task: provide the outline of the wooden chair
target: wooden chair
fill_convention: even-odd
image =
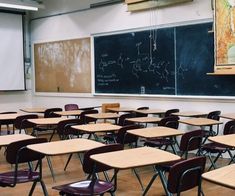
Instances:
[[[120,103],[103,103],[102,106],[102,113],[111,112],[107,109],[110,108],[119,108],[120,107]]]

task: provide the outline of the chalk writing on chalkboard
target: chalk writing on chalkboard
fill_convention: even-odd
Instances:
[[[159,28],[155,30],[156,35],[153,42],[153,37],[150,30],[101,36],[94,36],[95,62],[95,93],[126,94],[141,94],[184,95],[201,95],[224,96],[235,96],[235,77],[231,76],[221,77],[223,76],[208,76],[207,73],[213,71],[214,63],[214,39],[212,34],[207,32],[212,28],[212,22],[180,26],[163,28]]]
[[[161,43],[159,39],[159,48],[166,48],[163,50],[158,50],[156,48],[149,54],[150,42],[151,37],[148,31],[123,34],[118,36],[118,43],[115,35],[108,36],[108,40],[103,40],[103,37],[95,37],[95,81],[96,91],[105,91],[109,93],[143,93],[143,87],[145,93],[154,93],[154,92],[174,94],[174,74],[174,50],[173,52],[174,45],[173,28],[167,28],[158,30],[158,38],[164,37],[164,39],[169,40],[165,43]]]

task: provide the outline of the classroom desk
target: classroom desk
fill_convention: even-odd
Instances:
[[[108,111],[119,113],[120,112],[131,112],[135,110],[136,109],[131,108],[119,107],[114,108],[116,107],[112,108],[107,108]]]
[[[130,122],[137,123],[157,123],[162,119],[158,117],[136,117],[134,118],[127,118],[126,120]]]
[[[78,153],[82,153],[87,151],[93,148],[99,147],[104,145],[104,144],[91,140],[86,139],[82,138],[76,138],[78,139],[64,140],[56,141],[44,143],[28,145],[27,148],[31,149],[32,150],[43,154],[47,156],[55,156],[65,154]],[[55,181],[55,177],[52,165],[49,159],[46,160],[48,160],[48,164],[53,178]]]
[[[119,115],[116,113],[98,113],[94,114],[90,114],[84,115],[90,118],[97,119],[95,120],[99,120],[104,119],[102,120],[108,119],[112,119],[116,120],[118,119],[120,115]]]
[[[204,112],[190,111],[184,111],[186,112],[181,112],[171,113],[174,115],[184,117],[201,117],[206,116],[209,114]]]
[[[218,143],[232,147],[235,147],[235,134],[229,134],[227,135],[220,135],[212,137],[209,137],[208,140],[210,140],[210,141]],[[234,155],[229,163],[230,165],[233,161],[234,163],[235,157],[235,155]]]
[[[91,157],[93,160],[98,162],[109,166],[115,169],[115,178],[117,178],[117,174],[119,170],[128,169],[146,166],[153,165],[170,161],[174,161],[180,159],[180,157],[171,153],[159,149],[148,147],[138,147],[140,148],[136,148],[118,151],[99,154],[93,155]],[[143,193],[143,195],[145,195],[149,189],[152,183],[155,179],[158,173],[163,184],[164,189],[168,195],[168,193],[165,178],[162,171],[157,167],[158,172],[154,174],[148,185]]]
[[[0,135],[1,133],[1,125],[3,122],[3,126],[5,121],[6,123],[6,121],[10,124],[14,124],[15,119],[19,116],[24,115],[21,113],[15,113],[11,114],[0,114]],[[7,128],[7,132],[9,133],[10,131],[8,125]],[[14,126],[13,129],[14,131]]]
[[[67,111],[53,112],[56,114],[63,116],[78,116],[84,111],[82,110],[69,110],[71,111]]]
[[[50,130],[53,130],[49,140],[50,142],[55,132],[56,127],[53,126],[57,126],[58,123],[63,120],[64,120],[68,119],[64,117],[56,117],[54,118],[44,118],[32,119],[28,119],[29,122],[33,123],[36,127],[43,128],[44,131],[47,127],[49,131]],[[34,128],[34,131],[38,129],[36,128]]]
[[[202,173],[202,178],[213,183],[223,186],[228,188],[235,189],[235,164],[232,164],[218,169],[212,170],[214,171],[207,172],[203,174]]]
[[[12,114],[0,114],[0,123],[1,121],[2,120],[15,120],[18,116],[25,115],[22,113],[14,113]]]
[[[176,142],[176,136],[183,135],[184,133],[184,132],[179,130],[167,127],[159,126],[155,127],[150,127],[138,129],[128,130],[127,133],[140,137],[148,139],[164,137],[173,137]],[[177,154],[177,152],[174,145],[172,147],[175,154]]]
[[[135,110],[133,111],[139,113],[144,114],[153,114],[160,115],[165,114],[166,110],[156,109],[148,109],[144,110]]]
[[[205,118],[190,118],[188,119],[179,120],[179,122],[185,124],[193,126],[205,126],[218,125],[224,123],[216,120]]]
[[[60,121],[65,120],[67,119],[63,117],[56,117],[54,118],[44,118],[32,119],[28,119],[28,121],[38,126],[42,126],[53,125],[57,125]]]
[[[73,128],[79,131],[81,131],[85,133],[89,134],[89,135],[88,139],[89,138],[93,135],[97,141],[98,139],[98,138],[95,133],[102,132],[113,132],[118,130],[122,127],[121,126],[115,125],[108,123],[98,123],[96,124],[90,124],[82,125],[78,125],[70,126]]]
[[[230,119],[231,120],[235,120],[235,113],[229,113],[225,114],[221,114],[220,117],[223,118]]]
[[[160,137],[169,137],[183,135],[184,133],[184,132],[179,130],[167,127],[159,126],[155,127],[149,127],[145,128],[137,129],[128,130],[127,133],[148,139]]]
[[[213,142],[214,142],[226,145],[231,147],[235,147],[235,134],[229,134],[227,135],[221,135],[210,137],[207,139],[209,140]]]
[[[14,134],[10,135],[6,135],[0,136],[0,147],[4,147],[9,145],[10,143],[23,140],[34,138],[34,137],[29,135],[23,134]]]
[[[22,111],[28,113],[44,113],[47,108],[36,107],[34,108],[29,108],[19,109]]]

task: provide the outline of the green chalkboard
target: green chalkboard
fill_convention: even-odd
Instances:
[[[120,94],[128,94],[185,95],[220,96],[235,96],[235,77],[231,76],[208,76],[207,73],[213,71],[214,61],[214,49],[213,34],[207,32],[212,29],[211,21],[210,23],[196,24],[181,26],[154,29],[142,31],[132,32],[94,37],[95,71],[95,93]]]

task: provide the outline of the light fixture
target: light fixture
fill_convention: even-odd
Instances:
[[[0,0],[0,8],[9,8],[14,9],[29,10],[36,11],[40,8],[44,8],[44,6],[43,5],[38,3],[35,1],[29,1],[31,2],[27,1],[28,2],[24,1],[10,0]]]

